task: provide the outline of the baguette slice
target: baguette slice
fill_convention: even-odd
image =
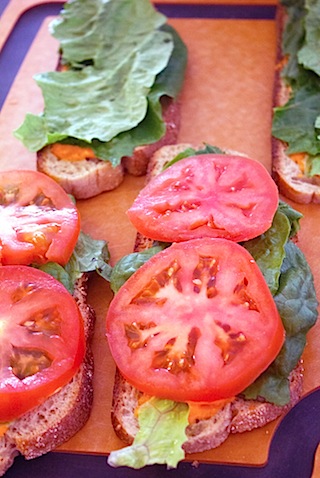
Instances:
[[[68,440],[82,428],[88,419],[91,411],[93,399],[93,356],[90,344],[93,333],[95,318],[94,310],[87,304],[87,285],[88,275],[84,274],[76,281],[74,296],[83,318],[87,346],[85,360],[76,374],[70,382],[50,397],[42,404],[11,423],[5,433],[0,436],[0,476],[4,475],[6,471],[13,463],[15,457],[20,453],[28,460],[49,452]]]
[[[286,153],[287,147],[286,143],[272,136],[272,174],[281,194],[290,199],[298,203],[308,204],[309,203],[320,203],[320,176],[307,177],[296,162]],[[279,107],[285,105],[289,99],[291,94],[291,90],[282,76],[282,66],[286,60],[282,48],[282,39],[287,19],[286,11],[280,4],[277,8],[276,22],[277,36],[277,67],[275,71],[274,92],[273,102],[275,107]]]
[[[77,199],[86,199],[97,195],[103,192],[112,190],[118,187],[124,179],[125,172],[136,176],[140,176],[146,173],[148,162],[153,152],[163,145],[176,143],[180,124],[180,108],[179,103],[168,97],[163,97],[161,101],[163,112],[163,116],[166,127],[166,131],[163,137],[154,144],[136,147],[131,157],[127,156],[123,158],[119,166],[113,167],[110,162],[95,158],[82,159],[77,161],[71,161],[63,159],[59,159],[53,153],[50,146],[47,146],[37,153],[37,170],[49,176],[61,185],[66,192],[73,195]]]
[[[281,416],[294,406],[301,397],[303,380],[302,363],[299,363],[289,376],[290,386],[290,402],[284,406],[278,406],[263,400],[247,400],[239,396],[224,405],[210,418],[193,421],[186,429],[187,439],[183,446],[186,453],[193,453],[205,451],[217,447],[225,441],[231,433],[240,433],[261,427]],[[125,380],[118,369],[115,376],[111,414],[112,423],[116,434],[124,443],[131,445],[138,430],[138,420],[135,412],[142,393]],[[161,172],[164,166],[178,154],[190,147],[199,149],[203,146],[196,146],[186,143],[161,147],[152,157],[149,163],[146,179],[148,181]],[[140,251],[153,246],[153,241],[137,232],[134,250]],[[243,154],[233,151],[225,151],[234,154]]]

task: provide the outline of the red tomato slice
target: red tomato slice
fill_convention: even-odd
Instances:
[[[39,270],[26,266],[1,266],[0,271],[0,423],[13,420],[39,404],[61,387],[68,383],[78,369],[84,358],[85,346],[83,323],[77,304],[61,283],[49,275]]]
[[[115,296],[108,311],[106,323],[107,335],[113,357],[122,374],[137,388],[148,394],[180,401],[211,401],[231,397],[241,392],[265,370],[278,354],[283,343],[285,332],[274,301],[260,270],[250,254],[241,245],[225,239],[206,238],[176,243],[154,256],[131,276]]]
[[[139,232],[152,239],[167,242],[177,242],[202,237],[220,237],[233,240],[238,242],[251,239],[266,231],[271,225],[279,200],[277,187],[268,172],[262,164],[246,157],[239,156],[206,154],[186,158],[174,164],[154,178],[139,194],[128,212],[128,217]]]
[[[10,264],[19,264],[28,265],[32,263],[45,263],[50,261],[65,265],[69,259],[76,244],[80,229],[80,221],[78,212],[73,202],[63,189],[54,181],[45,175],[36,171],[26,170],[0,172],[0,218],[1,222],[0,237],[0,261],[3,265]]]

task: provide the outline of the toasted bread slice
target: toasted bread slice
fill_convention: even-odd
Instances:
[[[223,404],[211,418],[195,420],[186,428],[187,440],[183,446],[186,453],[194,453],[212,449],[223,443],[231,433],[240,433],[261,427],[274,420],[285,413],[297,403],[301,396],[303,381],[302,366],[300,362],[289,376],[290,386],[290,402],[284,406],[280,406],[261,400],[248,400],[239,396]],[[111,416],[114,429],[118,437],[127,444],[131,444],[138,430],[138,421],[135,413],[141,393],[126,380],[117,369],[115,378]],[[193,145],[184,143],[170,146],[164,146],[155,153],[150,160],[146,178],[148,182],[163,170],[164,166],[178,154],[190,147],[201,149],[201,145]],[[135,251],[141,251],[154,245],[152,240],[138,233],[135,242]],[[243,154],[233,151],[225,151],[234,154]]]
[[[299,163],[294,160],[294,156],[287,155],[287,144],[273,136],[272,141],[272,174],[281,194],[290,199],[298,203],[320,203],[320,176],[316,175],[308,178],[304,173],[304,167],[300,167]],[[282,76],[282,68],[286,61],[285,56],[282,50],[282,38],[287,19],[285,8],[280,5],[277,8],[276,24],[277,32],[277,64],[275,72],[274,91],[274,95],[273,102],[275,107],[284,106],[289,99],[291,94],[291,90]]]
[[[93,333],[95,318],[94,310],[87,304],[87,274],[83,274],[78,280],[75,286],[74,296],[83,318],[87,346],[85,359],[78,372],[69,383],[50,397],[42,404],[11,423],[5,433],[0,436],[0,476],[4,475],[6,471],[13,463],[15,457],[20,453],[27,459],[35,458],[52,450],[65,442],[81,429],[88,419],[91,411],[93,399],[93,357],[90,344]]]
[[[71,194],[77,199],[86,199],[97,195],[103,192],[112,190],[118,187],[123,180],[125,171],[136,176],[140,176],[146,173],[148,162],[152,154],[161,146],[167,144],[173,144],[177,139],[180,123],[180,110],[179,103],[168,97],[163,97],[161,101],[163,110],[163,116],[166,127],[166,131],[163,137],[155,143],[148,145],[143,145],[136,148],[131,156],[123,157],[121,165],[114,167],[110,162],[95,158],[89,157],[75,161],[59,158],[54,154],[51,146],[47,146],[37,153],[37,169],[49,176],[60,184],[67,193]]]

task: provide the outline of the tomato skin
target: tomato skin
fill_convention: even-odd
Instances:
[[[208,402],[231,397],[240,393],[266,369],[278,354],[283,343],[285,332],[274,301],[260,270],[250,254],[241,246],[231,241],[218,238],[205,238],[176,243],[154,256],[131,276],[118,292],[111,303],[106,318],[106,330],[111,352],[118,367],[125,378],[137,388],[148,394],[180,401]]]
[[[0,260],[2,265],[17,264],[28,265],[35,263],[57,262],[63,266],[67,263],[74,249],[80,230],[80,218],[76,207],[64,190],[53,180],[44,174],[36,171],[27,170],[0,171],[0,219],[1,223],[0,234]]]
[[[205,154],[186,158],[177,162],[152,179],[138,195],[134,202],[127,212],[131,222],[140,233],[152,239],[167,242],[178,242],[203,237],[221,237],[239,242],[251,239],[266,231],[272,225],[272,220],[277,208],[279,199],[277,187],[268,172],[262,164],[247,157],[231,155]]]
[[[61,283],[46,273],[32,267],[11,265],[13,266],[0,266],[0,423],[13,420],[40,404],[61,387],[68,383],[75,374],[83,360],[85,352],[85,343],[83,321],[76,303],[74,299]]]

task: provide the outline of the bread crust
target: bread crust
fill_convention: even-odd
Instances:
[[[290,401],[285,406],[280,406],[261,400],[249,400],[239,397],[238,396],[232,405],[232,415],[233,415],[230,429],[231,433],[241,433],[262,427],[268,423],[287,413],[299,400],[302,394],[303,382],[303,371],[302,362],[299,362],[295,368],[291,373],[289,377],[290,387]]]
[[[195,453],[215,448],[224,442],[231,433],[240,433],[261,427],[274,420],[285,413],[297,403],[302,394],[303,377],[302,370],[302,363],[298,363],[289,378],[290,386],[290,400],[288,404],[280,406],[262,400],[247,400],[240,396],[225,405],[212,417],[189,425],[186,430],[187,440],[183,446],[186,453]],[[128,383],[117,368],[115,378],[111,414],[112,424],[117,435],[125,444],[131,444],[138,430],[138,422],[135,411],[142,393]],[[177,155],[188,148],[200,149],[204,145],[194,145],[187,143],[183,143],[170,146],[164,146],[154,153],[149,163],[146,178],[147,182],[162,171],[164,166]],[[137,232],[134,250],[137,252],[153,246],[153,241]],[[225,151],[231,154],[243,154],[233,151]]]
[[[286,197],[298,203],[308,204],[309,203],[320,203],[320,177],[317,175],[312,177],[308,177],[304,175],[296,162],[286,153],[287,147],[286,143],[272,136],[272,175],[279,188],[280,193]],[[282,76],[282,66],[286,60],[282,48],[282,38],[287,20],[287,15],[285,9],[282,5],[278,5],[277,9],[276,20],[277,50],[276,55],[277,59],[276,64],[274,84],[273,101],[274,107],[282,106],[287,103],[291,95],[291,90]]]
[[[84,321],[84,328],[87,346],[85,358],[77,373],[70,382],[59,390],[42,404],[11,423],[4,435],[0,437],[0,476],[3,476],[6,471],[12,464],[15,457],[20,453],[27,459],[35,458],[52,450],[64,443],[82,428],[90,416],[93,400],[93,377],[94,369],[93,356],[90,343],[93,334],[95,319],[95,312],[87,303],[87,285],[88,275],[84,274],[76,281],[74,296]]]

